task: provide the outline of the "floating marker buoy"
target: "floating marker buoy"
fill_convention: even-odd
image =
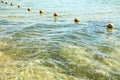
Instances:
[[[53,16],[56,17],[58,17],[58,13],[55,12]]]
[[[8,4],[8,2],[5,2],[5,4]]]
[[[11,6],[14,6],[12,5],[14,4],[10,3]]]
[[[19,8],[20,8],[20,5],[16,6]]]
[[[38,12],[41,14],[43,14],[43,11],[41,10]]]
[[[44,10],[40,10],[39,12],[42,17],[43,11]]]
[[[31,8],[26,9],[29,11],[31,11]]]
[[[78,17],[77,19],[76,17],[74,20],[75,23],[78,23],[79,21]]]
[[[107,26],[107,30],[108,32],[112,32],[113,28],[114,27],[112,23],[109,23]]]
[[[4,3],[4,1],[1,1],[1,3]]]
[[[110,22],[107,26],[107,28],[109,28],[113,29],[113,24],[111,23]]]
[[[55,12],[53,15],[54,17],[54,21],[55,23],[58,19],[58,13]]]

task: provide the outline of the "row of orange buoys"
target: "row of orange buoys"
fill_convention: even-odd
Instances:
[[[55,22],[57,20],[59,15],[58,14],[56,11],[53,15],[54,17]],[[74,20],[75,23],[78,23],[79,21],[78,17],[77,19],[76,17]],[[40,10],[39,13],[41,16],[43,14],[43,10]],[[3,0],[0,2],[3,3],[8,4],[8,2],[4,2]],[[31,11],[31,8],[28,8],[27,11]],[[21,8],[21,6],[19,5],[16,7]],[[13,6],[13,3],[10,3],[11,6]]]
[[[112,23],[109,23],[107,26],[107,30],[111,32],[113,28],[114,27]],[[54,16],[54,20],[57,21],[59,15],[57,15],[59,14],[55,12],[53,15]],[[80,21],[79,18],[75,18],[74,21],[77,25]],[[40,10],[39,13],[41,16],[43,14],[43,10]],[[8,2],[4,2],[3,0],[0,2],[3,3],[8,4]],[[26,10],[30,12],[31,10],[31,8],[29,8]],[[21,8],[21,6],[19,5],[16,7]],[[13,3],[10,3],[11,6],[13,6]]]

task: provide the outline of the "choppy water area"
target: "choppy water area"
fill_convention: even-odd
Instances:
[[[9,0],[8,3],[12,2],[13,6],[4,3],[0,3],[0,80],[120,80],[120,22],[120,15],[119,17],[120,11],[119,12],[120,5],[120,0],[81,0],[62,0],[58,1],[54,0],[34,0],[36,1],[30,0]],[[114,24],[114,28],[112,32],[108,32],[106,29],[106,24],[110,22]],[[57,21],[54,21],[53,14],[54,12],[58,12],[59,16]],[[73,21],[76,16],[80,19],[80,24],[75,24]],[[38,11],[42,9],[45,13],[41,16]],[[31,10],[29,13],[27,10],[30,6]],[[18,4],[22,7],[17,9]]]

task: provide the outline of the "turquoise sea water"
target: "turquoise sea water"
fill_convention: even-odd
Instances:
[[[4,2],[8,2],[8,4],[2,3],[0,1],[0,80],[120,80],[120,22],[120,0],[62,0],[7,0],[3,0]],[[115,24],[112,32],[108,32],[106,29],[106,24],[111,23]],[[57,21],[54,21],[53,13],[56,12],[59,14]],[[76,25],[73,20],[77,17],[80,19],[80,22]],[[39,14],[39,10],[43,10],[44,14],[42,15]],[[27,8],[31,8],[30,12],[27,11]],[[16,8],[19,4],[22,8]],[[13,6],[10,6],[11,1],[13,4]]]

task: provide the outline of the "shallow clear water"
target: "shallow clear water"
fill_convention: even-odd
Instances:
[[[120,30],[120,15],[119,17],[120,11],[119,12],[120,5],[120,0],[114,1],[116,0],[73,0],[75,1],[69,0],[62,0],[58,1],[54,0],[26,0],[22,1],[16,0],[8,0],[8,3],[12,2],[13,6],[0,2],[0,80],[120,80]],[[108,32],[106,29],[106,24],[110,22],[114,23],[114,28],[112,32]],[[53,14],[54,12],[58,12],[59,16],[57,21],[54,21]],[[80,24],[75,24],[73,21],[76,16],[80,19]],[[40,15],[38,11],[42,9],[44,11],[44,15]],[[29,13],[27,10],[30,6],[31,10]],[[17,8],[18,3],[22,8]]]

